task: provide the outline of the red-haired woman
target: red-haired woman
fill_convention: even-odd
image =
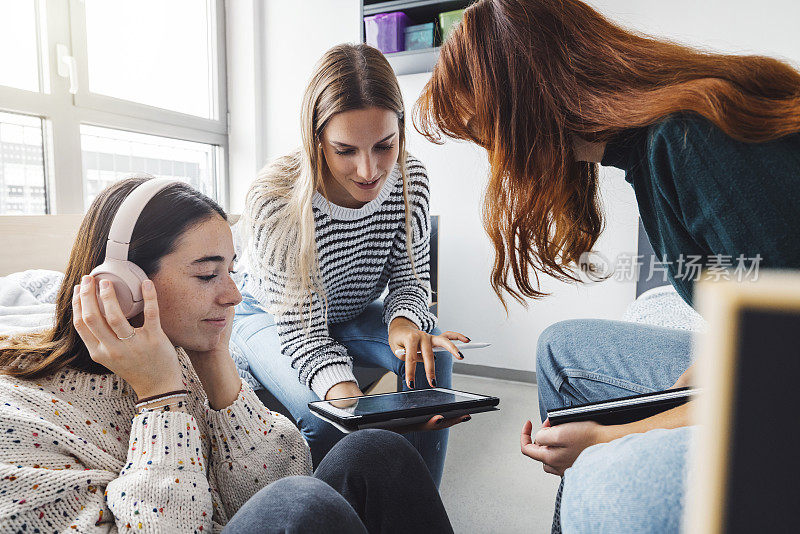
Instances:
[[[621,168],[635,191],[642,221],[658,257],[668,263],[671,282],[690,305],[693,279],[685,271],[686,261],[700,256],[702,263],[758,259],[761,267],[800,268],[800,73],[785,63],[765,57],[712,54],[630,33],[578,0],[481,0],[466,10],[463,22],[442,47],[440,58],[417,106],[416,127],[433,141],[444,135],[477,143],[488,151],[491,170],[483,221],[497,253],[490,282],[501,299],[504,292],[520,301],[544,296],[537,283],[539,272],[567,281],[579,281],[574,267],[582,254],[592,250],[604,226],[598,199],[598,163]],[[545,471],[564,476],[560,518],[565,531],[671,531],[679,528],[686,447],[691,430],[685,406],[633,424],[612,426],[576,422],[551,428],[547,421],[532,440],[530,421],[524,426],[522,452],[544,464]],[[550,408],[688,384],[691,373],[689,332],[613,321],[580,321],[559,322],[542,333],[536,358],[542,419]]]

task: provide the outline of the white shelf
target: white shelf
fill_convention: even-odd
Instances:
[[[401,75],[431,72],[439,56],[440,47],[435,48],[407,51],[385,54],[396,75]]]
[[[458,3],[458,0],[391,0],[378,3],[363,5],[363,15],[369,15],[416,8],[437,8],[443,4],[450,6],[451,4]],[[443,12],[448,9],[442,9]],[[455,9],[461,8],[457,6]],[[459,3],[465,3],[463,1]]]

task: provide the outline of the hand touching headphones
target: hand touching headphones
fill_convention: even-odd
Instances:
[[[109,280],[112,284],[121,309],[126,318],[132,318],[143,311],[144,303],[141,286],[148,277],[139,266],[128,260],[129,247],[133,230],[145,206],[160,191],[179,181],[167,179],[159,179],[145,173],[129,175],[129,178],[151,178],[136,187],[123,201],[115,215],[110,228],[104,261],[89,273],[97,280],[96,286],[99,292],[100,280]],[[106,314],[98,293],[98,300],[101,314]]]

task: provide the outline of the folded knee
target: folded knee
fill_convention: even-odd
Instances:
[[[541,333],[538,339],[536,356],[537,372],[537,376],[548,375],[557,367],[558,357],[563,354],[566,343],[568,342],[575,327],[571,324],[575,321],[560,321],[549,326]]]
[[[589,319],[577,319],[573,320],[566,320],[555,323],[546,328],[539,336],[537,344],[537,372],[541,371],[546,373],[555,368],[563,367],[573,351],[573,347],[582,347],[592,343],[592,339],[603,334],[599,333],[600,321]]]
[[[683,511],[686,455],[690,438],[690,428],[670,430],[657,430],[642,434],[634,434],[613,442],[592,447],[584,451],[564,476],[564,486],[560,511],[562,530],[566,532],[678,532]],[[651,460],[655,457],[659,458],[658,463]]]
[[[380,429],[366,429],[347,435],[342,441],[341,446],[356,450],[359,454],[352,454],[350,458],[357,458],[358,465],[370,466],[370,470],[390,470],[401,469],[410,462],[421,461],[419,454],[409,441],[402,436],[394,432]]]
[[[414,449],[407,440],[397,433],[388,430],[378,429],[365,429],[347,435],[344,439],[348,447],[356,448],[366,454],[373,454],[382,451],[398,451],[401,455],[409,450],[413,451]]]
[[[251,524],[257,524],[260,520],[262,525],[279,525],[288,532],[298,532],[322,518],[334,524],[351,523],[354,513],[345,499],[330,486],[317,478],[306,476],[293,476],[278,480],[260,491],[249,502],[248,519]],[[258,514],[257,518],[250,514]]]

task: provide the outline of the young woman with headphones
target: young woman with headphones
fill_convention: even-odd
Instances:
[[[404,389],[451,386],[452,359],[462,357],[451,340],[469,341],[465,335],[436,330],[436,318],[429,310],[429,261],[430,235],[428,178],[424,165],[405,150],[405,110],[397,78],[384,55],[368,45],[338,45],[325,53],[315,68],[304,95],[301,111],[302,148],[267,165],[251,185],[240,224],[244,275],[240,285],[244,301],[236,309],[232,342],[248,360],[251,372],[291,412],[310,445],[315,466],[344,434],[310,413],[307,404],[312,401],[363,395],[352,370],[353,362],[390,370],[404,378]],[[469,417],[445,421],[438,416],[407,435],[424,459],[438,485],[442,477],[449,427]],[[434,352],[432,347],[442,347],[450,351]],[[395,356],[401,348],[409,357]]]
[[[311,477],[310,453],[299,431],[287,418],[267,410],[239,376],[228,348],[235,306],[242,298],[230,275],[236,254],[226,214],[215,202],[185,184],[144,175],[123,180],[103,191],[89,208],[78,233],[57,299],[54,327],[43,332],[0,339],[0,522],[5,530],[17,532],[71,531],[216,532],[311,531],[315,532],[452,531],[435,485],[419,455],[403,437],[388,431],[355,432],[342,441]]]
[[[545,297],[537,281],[541,273],[569,282],[581,281],[575,264],[595,246],[604,226],[599,194],[599,164],[620,168],[635,192],[641,220],[660,261],[668,266],[670,282],[689,305],[695,276],[686,267],[693,259],[708,269],[743,262],[745,268],[800,268],[800,73],[793,66],[773,58],[709,53],[627,31],[579,0],[480,0],[467,8],[462,22],[447,40],[418,105],[417,127],[434,141],[442,134],[476,143],[488,151],[491,172],[485,198],[485,226],[497,253],[490,281],[501,300],[506,294],[520,301]],[[542,463],[546,472],[564,476],[560,518],[567,532],[674,532],[680,528],[687,447],[692,430],[689,404],[631,424],[602,426],[588,421],[550,427],[546,410],[689,384],[692,372],[690,332],[620,321],[572,320],[551,325],[540,337],[537,358],[539,404],[544,425],[534,435],[530,420],[523,427],[521,452]]]

